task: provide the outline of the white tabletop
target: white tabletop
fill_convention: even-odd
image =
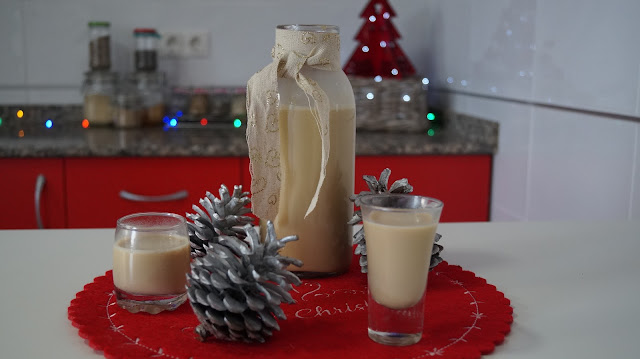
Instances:
[[[437,230],[443,235],[444,259],[472,271],[491,282],[510,299],[514,308],[514,320],[511,333],[489,358],[640,358],[640,222],[615,223],[442,223]],[[0,358],[99,358],[101,353],[95,352],[79,337],[67,318],[68,304],[84,285],[111,268],[111,252],[113,229],[93,230],[0,231]]]

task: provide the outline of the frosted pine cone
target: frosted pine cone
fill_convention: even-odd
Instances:
[[[201,198],[199,202],[203,209],[193,204],[192,209],[196,212],[195,214],[187,213],[186,217],[192,221],[187,223],[191,245],[191,251],[192,257],[204,256],[205,252],[205,245],[208,243],[216,243],[217,239],[220,235],[237,236],[244,237],[244,232],[240,226],[253,222],[252,218],[244,215],[251,212],[250,208],[245,206],[250,203],[249,192],[242,192],[242,186],[238,185],[234,186],[233,194],[230,194],[224,183],[219,190],[220,199],[217,198],[207,190],[205,198]]]
[[[195,329],[202,341],[211,336],[223,340],[254,342],[263,342],[271,336],[274,330],[280,330],[276,319],[287,319],[280,305],[282,303],[294,303],[293,299],[289,293],[293,286],[302,283],[297,276],[285,269],[292,264],[301,268],[302,262],[296,259],[281,256],[277,253],[287,242],[297,240],[297,236],[288,236],[278,240],[272,223],[268,221],[266,239],[261,243],[258,230],[249,224],[243,227],[247,237],[243,239],[224,235],[220,236],[217,241],[206,244],[206,254],[193,260],[191,266],[191,273],[187,274],[188,286],[188,297],[192,307],[201,324]]]
[[[350,197],[351,201],[358,207],[348,224],[355,225],[362,222],[362,216],[360,208],[360,197],[372,194],[389,193],[405,194],[413,192],[413,188],[408,182],[406,178],[395,181],[388,189],[388,182],[391,171],[388,167],[381,172],[379,181],[375,176],[365,175],[363,177],[370,191],[364,191]],[[354,235],[354,245],[356,243],[355,254],[360,255],[359,264],[360,264],[362,273],[367,273],[367,262],[366,241],[363,227]],[[442,236],[436,232],[430,264],[430,270],[444,260],[440,256],[440,252],[444,249],[441,245],[434,243],[439,241]]]

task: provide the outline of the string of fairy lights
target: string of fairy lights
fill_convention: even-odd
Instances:
[[[180,121],[183,116],[183,111],[178,111],[172,116],[165,116],[163,119],[164,126],[162,127],[166,130],[178,127]],[[26,116],[25,110],[21,109],[15,110],[15,118],[18,120],[26,120],[25,116]],[[47,129],[51,129],[54,127],[55,123],[54,119],[50,118],[46,118],[43,123],[43,126]],[[79,127],[86,129],[91,127],[90,121],[85,118],[78,120]],[[237,129],[243,127],[243,121],[239,118],[234,118],[231,122],[232,127]],[[210,121],[205,116],[198,121],[195,121],[202,127],[210,126]],[[21,138],[25,136],[25,131],[23,127],[17,131],[17,136]],[[0,117],[0,128],[5,124],[5,118]],[[193,121],[189,121],[189,123],[193,123]],[[67,120],[65,123],[69,123]]]
[[[163,119],[164,124],[164,129],[175,128],[178,126],[179,120],[183,115],[182,111],[177,111],[174,117],[165,116]],[[239,118],[232,119],[232,126],[235,128],[241,128],[244,122]],[[44,128],[50,129],[54,127],[54,120],[48,117],[44,123]],[[90,122],[85,118],[80,121],[80,126],[84,129],[90,128]],[[24,110],[20,109],[16,111],[15,117],[20,120],[24,118],[25,114]],[[426,116],[427,121],[436,121],[436,116],[433,112],[429,112]],[[204,127],[208,125],[210,121],[204,117],[199,120],[200,126]],[[25,129],[18,129],[17,136],[21,138],[25,136]],[[430,128],[427,132],[427,136],[434,136],[435,132],[433,128]],[[3,118],[0,116],[0,128],[3,124]]]

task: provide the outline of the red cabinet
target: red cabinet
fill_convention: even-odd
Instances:
[[[373,175],[379,178],[380,172],[385,168],[392,169],[389,185],[400,178],[407,178],[414,189],[412,193],[436,198],[444,201],[444,207],[441,219],[442,222],[481,221],[489,221],[490,190],[491,182],[491,165],[492,157],[488,155],[445,155],[441,156],[359,156],[356,160],[356,193],[369,189],[362,179],[362,175]]]
[[[400,156],[357,156],[355,167],[355,194],[368,189],[362,178],[363,175],[372,175],[379,177],[380,173],[385,167],[392,170],[390,184],[397,179],[407,178],[414,189],[413,194],[428,196],[442,200],[445,204],[441,220],[443,222],[480,221],[489,221],[489,215],[492,155],[451,155],[433,156],[429,155],[411,156],[404,155]],[[249,192],[250,184],[249,161],[247,157],[242,161],[243,185]]]
[[[141,157],[139,158],[75,158],[66,160],[68,222],[69,228],[85,228],[114,227],[118,218],[131,213],[152,211],[171,212],[183,215],[187,212],[193,213],[191,207],[204,197],[207,190],[218,196],[218,188],[223,183],[230,187],[241,182],[240,158],[159,158]]]
[[[39,227],[37,217],[39,212],[42,228],[65,228],[65,197],[64,164],[62,159],[0,158],[0,201],[2,208],[0,218],[0,229],[33,229]],[[36,202],[39,202],[39,207],[36,211]]]
[[[164,157],[110,158],[88,158],[49,159],[0,159],[0,198],[2,202],[0,229],[38,228],[35,204],[36,192],[39,196],[41,221],[44,228],[112,228],[120,217],[131,213],[153,211],[173,212],[183,215],[204,196],[206,191],[211,191],[218,197],[218,189],[223,183],[230,188],[241,183],[246,191],[250,191],[249,159],[241,157],[168,158]],[[390,182],[406,177],[414,187],[414,193],[442,199],[445,205],[441,221],[487,221],[489,217],[491,166],[492,157],[488,155],[442,156],[356,156],[355,193],[368,189],[361,177],[366,174],[378,176],[386,166],[392,170]]]

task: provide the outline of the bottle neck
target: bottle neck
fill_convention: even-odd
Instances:
[[[321,25],[313,24],[309,25],[303,24],[289,24],[287,25],[279,25],[276,27],[277,29],[297,31],[302,31],[320,33],[332,33],[339,34],[339,27],[334,25]]]
[[[298,57],[303,57],[309,60],[305,64],[312,67],[325,70],[336,70],[340,69],[340,40],[339,31],[336,26],[320,25],[281,25],[276,28],[276,34],[275,45],[272,51],[272,58],[277,59],[283,59],[292,54]]]

